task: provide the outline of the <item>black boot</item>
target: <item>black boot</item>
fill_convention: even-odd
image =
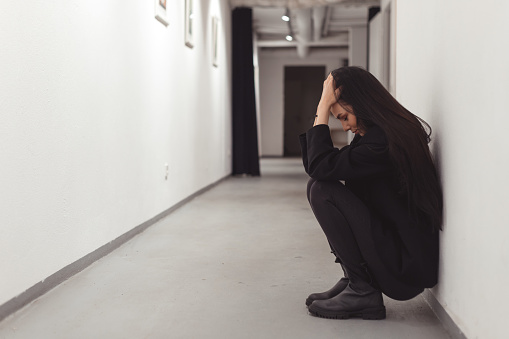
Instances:
[[[308,307],[311,314],[324,318],[335,319],[347,319],[351,317],[362,317],[362,319],[371,320],[386,319],[386,311],[384,306],[381,292],[371,287],[360,291],[355,291],[349,283],[344,291],[335,297],[325,300],[316,300]]]
[[[342,292],[347,287],[349,283],[349,279],[344,277],[343,277],[330,289],[324,292],[318,293],[314,293],[308,296],[306,300],[306,305],[309,306],[315,301],[318,300],[324,300],[332,298],[336,296]]]
[[[319,293],[314,293],[308,296],[306,300],[306,306],[310,306],[314,300],[324,300],[329,299],[338,295],[348,286],[349,282],[348,276],[345,269],[337,257],[336,262],[341,264],[345,277],[341,278],[332,288],[327,291]]]
[[[353,274],[347,269],[350,279],[350,283],[341,293],[336,296],[326,300],[317,300],[313,301],[309,308],[310,313],[323,318],[338,319],[347,319],[351,317],[361,317],[364,319],[386,319],[386,312],[381,292],[373,286],[373,281],[365,279],[360,279],[359,275]]]

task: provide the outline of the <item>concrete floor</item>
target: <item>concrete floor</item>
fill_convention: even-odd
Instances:
[[[340,270],[329,251],[327,242],[309,207],[305,197],[306,176],[299,159],[262,159],[262,178],[230,178],[196,198],[107,256],[0,323],[0,338],[372,338],[391,338],[434,339],[450,338],[421,296],[406,302],[399,302],[386,298],[387,319],[379,321],[322,319],[309,315],[304,302],[308,294],[327,289],[340,278]]]

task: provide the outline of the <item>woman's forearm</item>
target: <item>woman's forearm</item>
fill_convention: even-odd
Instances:
[[[313,126],[320,125],[328,125],[331,106],[337,101],[337,97],[339,97],[339,89],[336,89],[334,85],[334,80],[332,74],[329,74],[327,78],[323,84],[323,88],[321,98],[318,105],[315,120]]]
[[[330,106],[327,105],[322,103],[322,100],[318,105],[315,119],[313,127],[314,126],[322,124],[328,125],[330,112]]]

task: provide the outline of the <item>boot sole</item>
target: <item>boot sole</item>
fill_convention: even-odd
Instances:
[[[313,305],[309,306],[309,311],[312,315],[328,319],[348,319],[352,317],[361,317],[365,320],[380,320],[386,318],[386,310],[384,306],[376,308],[369,308],[357,311],[346,311],[338,312],[326,311],[319,309],[313,309]]]

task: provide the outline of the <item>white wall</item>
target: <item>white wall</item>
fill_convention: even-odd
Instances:
[[[368,30],[366,26],[354,26],[349,29],[349,66],[359,66],[365,68],[367,67],[367,36]]]
[[[261,153],[262,156],[283,156],[284,148],[284,66],[325,66],[327,73],[341,66],[341,60],[348,58],[347,50],[339,52],[320,52],[312,51],[308,57],[304,59],[298,57],[295,49],[288,49],[290,50],[262,51],[258,54],[260,79],[259,80],[260,87]],[[316,112],[310,112],[311,117]]]
[[[382,20],[383,16],[380,12],[374,16],[369,23],[369,52],[368,69],[382,84],[386,85],[384,77],[384,68],[383,37],[383,22]]]
[[[394,11],[391,9],[396,5],[390,0],[381,0],[381,10],[372,19],[369,24],[369,44],[370,48],[369,53],[369,70],[394,96],[395,92],[394,84],[395,82],[395,60],[394,56],[395,50],[395,22]]]
[[[0,116],[0,158],[2,162],[0,169],[0,259],[0,305],[64,267],[167,209],[198,190],[230,173],[230,113],[231,109],[230,84],[230,8],[227,0],[196,1],[195,49],[184,47],[184,1],[167,1],[170,25],[166,28],[154,18],[154,1],[38,1],[29,2],[7,1],[0,3]],[[211,15],[220,16],[220,51],[218,69],[211,66]],[[165,162],[170,164],[170,178],[165,180]]]
[[[509,217],[508,211],[509,169],[509,142],[504,129],[509,123],[508,105],[509,81],[509,29],[506,23],[509,2],[497,1],[432,0],[428,1],[397,1],[396,88],[397,97],[403,105],[429,122],[434,129],[433,149],[439,165],[445,200],[445,225],[441,236],[440,281],[432,292],[468,338],[507,338],[506,305],[509,298]]]

